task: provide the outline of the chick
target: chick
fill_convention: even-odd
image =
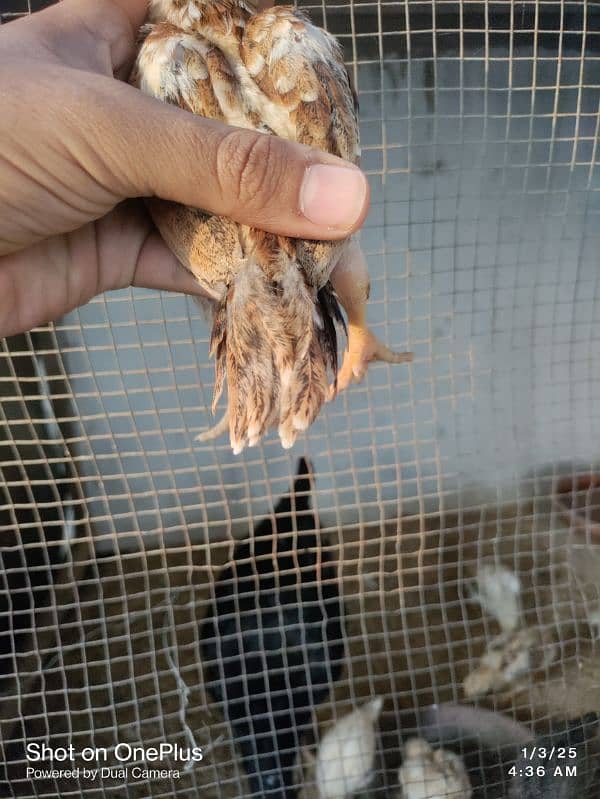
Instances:
[[[514,766],[509,772],[512,777],[509,792],[509,799],[591,799],[598,796],[599,784],[597,780],[598,775],[600,743],[598,736],[599,718],[598,713],[590,713],[583,717],[567,722],[563,729],[537,738],[530,744],[524,747]]]
[[[509,633],[503,633],[490,641],[478,667],[469,673],[464,680],[463,685],[465,696],[471,699],[483,696],[489,693],[515,689],[521,680],[535,670],[547,667],[557,656],[557,647],[554,643],[547,644],[533,628],[525,628]]]
[[[590,713],[580,718],[565,722],[551,721],[551,732],[535,738],[528,728],[503,714],[472,706],[447,703],[426,708],[419,713],[419,734],[438,745],[455,745],[460,741],[462,749],[468,750],[473,743],[477,748],[477,763],[491,764],[490,756],[495,757],[495,764],[501,767],[501,772],[485,773],[484,784],[490,786],[502,783],[506,792],[501,795],[509,799],[596,799],[600,785],[600,738],[598,734],[599,713]]]
[[[149,202],[149,210],[166,243],[212,299],[213,318],[210,353],[215,359],[214,413],[226,381],[228,394],[227,412],[219,424],[199,437],[203,441],[228,429],[234,454],[257,443],[269,427],[277,427],[283,447],[291,448],[298,434],[312,424],[324,402],[352,381],[362,379],[371,360],[399,363],[411,360],[411,353],[394,353],[375,337],[365,322],[370,283],[365,260],[354,238],[340,242],[298,240],[269,234],[196,209],[154,199]],[[301,11],[284,5],[259,12],[244,0],[149,0],[152,23],[142,30],[143,39],[131,80],[140,90],[199,115],[317,147],[355,164],[359,160],[358,108],[336,39],[312,25]],[[336,324],[345,328],[339,301],[348,315],[348,348],[338,376]]]
[[[520,580],[516,574],[502,566],[488,564],[484,564],[477,570],[476,588],[472,593],[472,598],[479,603],[484,611],[495,618],[501,627],[504,633],[511,633],[519,626],[521,613],[520,599],[521,587]]]
[[[376,733],[375,729],[383,704],[383,698],[377,697],[351,713],[344,716],[329,729],[320,742],[317,755],[315,771],[318,795],[322,799],[344,799],[367,787],[373,776],[373,769],[376,753]]]
[[[273,799],[292,799],[297,793],[295,764],[299,751],[303,728],[311,721],[313,710],[327,695],[341,673],[344,650],[343,609],[335,570],[327,553],[319,550],[318,522],[310,507],[309,493],[311,485],[307,460],[301,458],[292,494],[281,499],[275,509],[275,525],[270,517],[259,524],[251,537],[236,545],[232,562],[225,566],[215,586],[215,599],[201,628],[202,650],[208,688],[215,700],[221,704],[234,732],[253,793]]]
[[[472,790],[468,776],[461,758],[453,752],[443,749],[433,749],[427,741],[419,738],[411,738],[404,744],[404,758],[398,774],[398,779],[403,791],[402,795],[403,799],[471,799]]]

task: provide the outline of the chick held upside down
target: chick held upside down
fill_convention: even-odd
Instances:
[[[362,380],[371,360],[399,363],[412,360],[412,354],[393,352],[375,337],[366,324],[369,279],[365,259],[355,238],[332,242],[294,239],[263,232],[199,210],[154,198],[148,202],[150,213],[168,246],[211,298],[213,321],[210,350],[216,365],[213,413],[226,381],[229,407],[220,423],[199,437],[203,441],[229,429],[231,446],[236,454],[257,443],[269,428],[277,427],[283,447],[291,447],[299,432],[311,425],[324,402],[355,380]],[[131,81],[143,91],[199,115],[305,144],[358,164],[360,152],[356,102],[336,39],[310,23],[300,11],[283,6],[257,12],[242,0],[150,0],[151,23],[142,29],[140,49]],[[336,326],[346,327],[339,304],[347,311],[348,348],[338,375]]]

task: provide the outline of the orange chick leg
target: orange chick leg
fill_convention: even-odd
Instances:
[[[337,380],[337,391],[343,391],[350,383],[362,381],[368,369],[369,362],[380,361],[397,364],[413,361],[413,354],[409,352],[397,352],[386,346],[369,328],[366,321],[366,305],[369,297],[370,285],[366,261],[358,243],[352,239],[332,273],[330,279],[333,287],[348,317],[348,345]]]

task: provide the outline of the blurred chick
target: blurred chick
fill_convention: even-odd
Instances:
[[[301,458],[292,494],[281,499],[275,509],[275,525],[270,517],[260,523],[251,537],[236,545],[232,562],[225,566],[215,586],[215,599],[201,630],[203,661],[206,667],[207,687],[217,702],[221,703],[237,740],[253,794],[274,799],[292,799],[297,793],[295,764],[299,751],[303,728],[311,721],[313,710],[328,694],[341,672],[344,650],[343,607],[335,571],[326,552],[319,550],[318,522],[310,508],[309,492],[311,487],[309,463]]]
[[[471,799],[472,790],[466,770],[460,757],[453,752],[443,749],[433,749],[428,742],[420,738],[411,738],[405,742],[403,763],[398,772],[398,777],[402,790],[402,799]]]
[[[581,718],[570,720],[557,731],[537,738],[527,746],[515,763],[513,776],[508,795],[509,799],[598,799],[600,785],[597,780],[599,763],[600,740],[598,736],[599,718],[598,713],[589,713]],[[576,774],[566,772],[566,766],[576,767]]]
[[[502,714],[476,707],[449,703],[427,707],[420,712],[419,724],[420,734],[439,745],[461,745],[461,750],[467,749],[470,741],[477,746],[477,763],[485,762],[486,756],[495,753],[500,757],[501,771],[493,779],[491,773],[485,776],[483,784],[489,786],[508,783],[507,792],[502,794],[507,799],[597,799],[600,787],[600,759],[599,714],[594,712],[569,721],[551,721],[551,732],[535,738],[527,727]],[[576,773],[566,774],[566,767],[575,768]]]
[[[545,668],[556,658],[557,648],[555,644],[545,642],[537,631],[531,628],[526,628],[511,632],[504,632],[490,641],[478,667],[469,673],[464,680],[463,685],[465,696],[470,699],[484,696],[489,693],[509,690],[514,691],[519,685],[522,678],[530,676],[532,671]]]
[[[505,634],[513,631],[519,626],[521,613],[520,601],[521,585],[518,576],[513,572],[500,565],[490,564],[482,564],[477,572],[476,581],[476,588],[472,592],[472,599],[478,602],[481,606],[482,610],[495,618]]]
[[[377,697],[351,713],[344,716],[329,729],[320,742],[317,754],[315,771],[319,799],[344,799],[367,787],[373,777],[373,769],[376,753],[376,725],[383,706],[383,698]]]
[[[292,239],[263,232],[191,208],[153,198],[147,205],[166,243],[212,298],[213,322],[210,349],[216,367],[213,412],[227,380],[228,408],[221,422],[198,438],[205,441],[228,429],[234,454],[257,443],[269,427],[277,427],[283,447],[291,448],[298,434],[313,422],[324,402],[355,379],[361,380],[372,360],[402,363],[412,359],[411,353],[395,353],[382,344],[366,326],[366,305],[369,295],[369,279],[365,260],[357,241],[325,242]],[[243,0],[150,0],[151,24],[142,29],[143,39],[131,81],[143,91],[199,115],[304,143],[358,164],[360,152],[356,102],[336,39],[311,24],[303,13],[285,5],[260,12]],[[338,376],[336,323],[345,328],[338,298],[348,315],[348,349]]]

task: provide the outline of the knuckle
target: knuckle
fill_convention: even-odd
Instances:
[[[277,155],[274,137],[262,134],[249,136],[247,132],[235,131],[226,135],[219,148],[218,161],[219,178],[222,190],[225,196],[229,195],[232,202],[243,205],[250,204],[256,207],[265,207],[275,195],[280,176],[280,160]]]

